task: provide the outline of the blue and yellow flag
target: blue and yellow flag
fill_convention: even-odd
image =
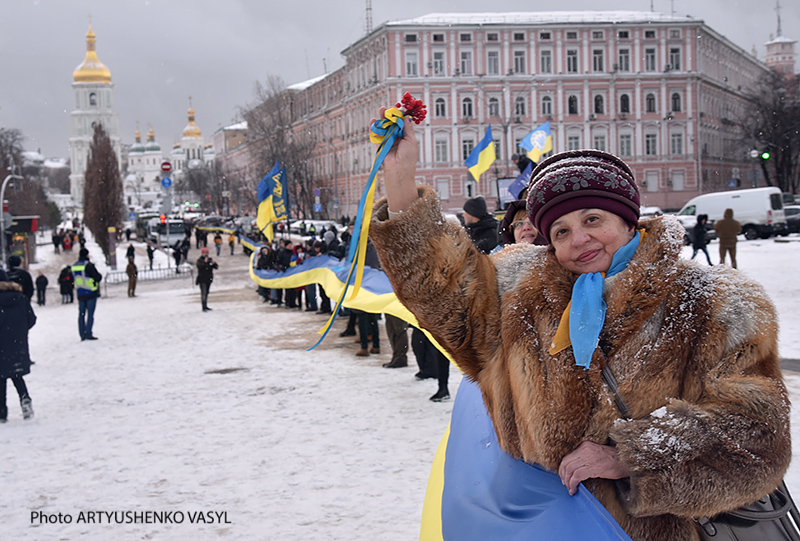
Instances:
[[[265,236],[270,243],[273,239],[273,234],[272,223],[289,218],[287,207],[285,193],[286,181],[285,168],[281,168],[279,162],[276,162],[272,169],[260,182],[257,188],[257,192],[259,203],[257,217],[257,226]]]
[[[496,159],[496,154],[491,132],[491,127],[489,124],[484,137],[472,151],[466,160],[465,164],[475,180],[478,181],[481,174],[488,170]]]
[[[519,146],[525,150],[532,161],[538,163],[542,155],[553,150],[552,138],[550,128],[549,121],[539,126],[523,138]]]

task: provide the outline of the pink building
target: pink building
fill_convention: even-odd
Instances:
[[[596,12],[538,12],[463,14],[432,14],[413,19],[384,23],[343,51],[347,64],[332,74],[288,88],[292,94],[293,129],[310,135],[317,144],[310,158],[321,192],[322,216],[354,215],[375,153],[366,128],[380,105],[397,102],[406,90],[426,102],[430,115],[417,129],[421,146],[418,180],[436,187],[446,211],[460,211],[466,198],[483,194],[493,206],[498,177],[517,176],[516,168],[510,159],[522,138],[540,124],[549,120],[555,151],[592,147],[620,155],[631,165],[640,182],[643,204],[674,210],[699,193],[758,185],[762,181],[747,154],[752,146],[743,140],[736,124],[745,107],[744,94],[769,68],[699,20],[650,12],[600,11]],[[463,161],[491,124],[498,158],[494,166],[477,182],[469,176]]]

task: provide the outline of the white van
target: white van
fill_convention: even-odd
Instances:
[[[781,191],[776,187],[757,188],[704,194],[693,198],[687,202],[678,214],[678,219],[687,227],[693,226],[696,222],[696,215],[707,214],[709,223],[721,220],[724,216],[725,210],[729,208],[734,211],[734,219],[741,223],[743,233],[749,241],[758,237],[767,238],[776,234],[789,234],[783,208]]]

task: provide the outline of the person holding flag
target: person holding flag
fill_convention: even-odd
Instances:
[[[289,219],[288,206],[288,199],[285,195],[286,179],[285,168],[280,167],[280,163],[276,162],[272,169],[258,184],[257,191],[259,203],[257,215],[257,226],[270,244],[273,240],[274,236],[272,224],[281,220]]]

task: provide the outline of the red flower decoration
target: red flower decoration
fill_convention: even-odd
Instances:
[[[396,107],[403,110],[404,115],[409,117],[418,125],[423,122],[427,115],[426,105],[423,104],[422,100],[414,99],[412,95],[408,92],[406,92],[401,99],[401,103],[397,103]]]

